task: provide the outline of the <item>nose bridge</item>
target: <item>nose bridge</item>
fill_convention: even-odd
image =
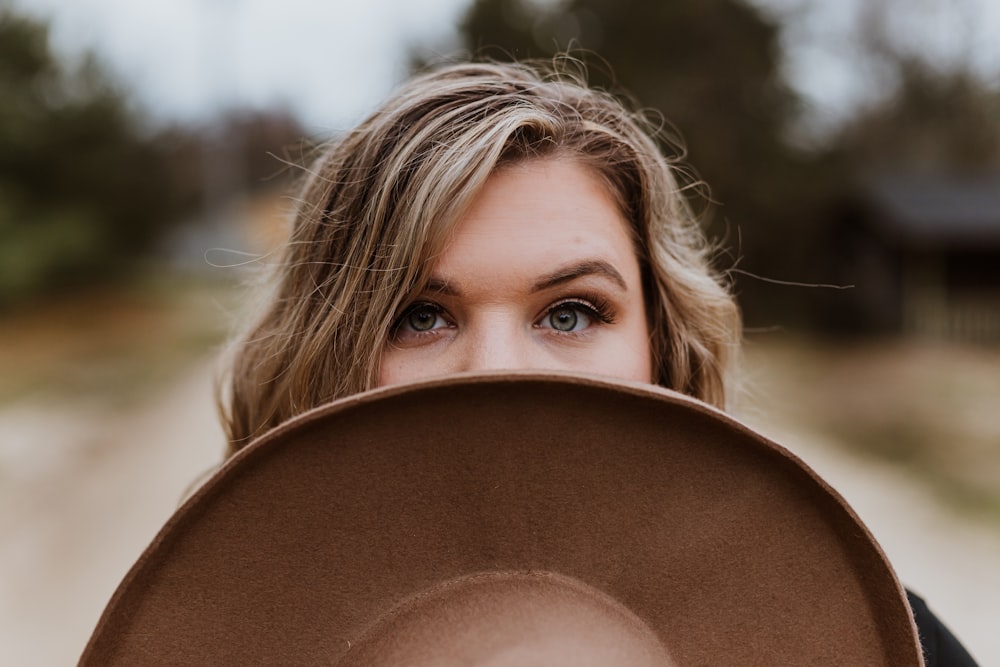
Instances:
[[[527,331],[511,318],[506,316],[500,311],[483,318],[466,331],[466,358],[463,371],[511,370],[529,368],[531,364],[531,341]]]

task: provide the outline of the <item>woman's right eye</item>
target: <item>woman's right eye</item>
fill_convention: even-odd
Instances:
[[[397,321],[393,329],[396,336],[402,335],[428,332],[449,326],[449,322],[444,317],[442,307],[429,303],[418,303],[407,308]]]

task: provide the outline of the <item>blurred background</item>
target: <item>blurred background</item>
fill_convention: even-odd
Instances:
[[[255,297],[247,285],[283,237],[289,190],[317,143],[349,128],[416,67],[471,55],[543,58],[570,47],[588,63],[593,83],[633,97],[665,119],[670,153],[685,152],[690,180],[706,182],[694,203],[719,250],[718,265],[734,282],[748,326],[743,394],[735,408],[742,418],[799,454],[845,495],[883,544],[905,584],[924,596],[984,665],[1000,659],[1000,372],[1000,5],[990,0],[429,0],[346,2],[239,0],[0,0],[0,664],[68,664],[77,658],[114,588],[196,479],[219,462],[224,444],[214,413],[212,381],[221,345]]]

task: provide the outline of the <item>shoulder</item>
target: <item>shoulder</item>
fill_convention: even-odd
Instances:
[[[958,640],[930,609],[922,598],[907,590],[907,595],[916,623],[925,660],[926,667],[975,667],[978,665]]]

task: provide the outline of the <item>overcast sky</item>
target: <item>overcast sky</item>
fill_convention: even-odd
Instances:
[[[186,120],[200,117],[223,104],[288,105],[314,133],[342,129],[356,121],[405,77],[407,45],[446,43],[467,0],[12,0],[17,7],[51,20],[53,43],[68,56],[87,48],[95,50],[148,109],[162,118]],[[757,4],[797,16],[786,36],[791,55],[787,65],[790,78],[812,103],[818,124],[834,124],[853,106],[884,87],[877,73],[854,59],[857,8],[867,0],[757,0]],[[980,72],[996,81],[1000,70],[1000,3],[996,0],[898,0],[894,5],[908,10],[891,15],[890,32],[900,41],[942,62],[964,57],[975,61]]]
[[[222,104],[288,105],[315,129],[338,128],[351,123],[389,92],[406,73],[406,45],[416,40],[446,40],[465,0],[126,0],[14,0],[14,5],[33,14],[51,19],[52,42],[59,51],[72,57],[87,48],[93,49],[154,113],[168,118],[193,119]]]

